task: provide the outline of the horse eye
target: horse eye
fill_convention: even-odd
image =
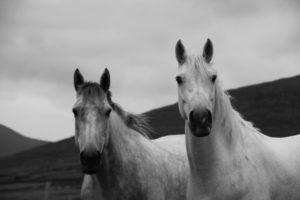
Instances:
[[[213,75],[211,78],[212,82],[214,83],[216,81],[217,77],[217,75]]]
[[[176,76],[176,78],[175,78],[178,84],[178,85],[182,84],[183,81],[181,76]]]
[[[75,108],[73,108],[72,111],[74,115],[75,119],[78,115],[78,110]]]
[[[110,107],[105,113],[105,114],[108,118],[112,110],[111,109]]]

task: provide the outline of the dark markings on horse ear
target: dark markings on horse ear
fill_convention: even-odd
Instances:
[[[76,69],[74,73],[74,87],[77,92],[79,88],[84,82],[84,79],[82,75],[79,70],[80,69]]]
[[[186,60],[186,53],[185,48],[182,43],[181,40],[178,40],[178,41],[175,48],[176,57],[179,64],[182,65]]]
[[[203,52],[203,56],[204,60],[208,63],[210,63],[213,57],[213,45],[210,39],[208,38],[204,46]]]
[[[108,69],[106,67],[101,77],[100,81],[100,85],[102,89],[106,92],[109,90],[110,84],[110,74]]]

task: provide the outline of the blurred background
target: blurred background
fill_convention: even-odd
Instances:
[[[43,199],[47,190],[48,199],[79,199],[79,192],[82,176],[78,162],[78,156],[72,137],[74,133],[74,121],[71,110],[75,100],[75,92],[73,86],[73,74],[75,69],[79,68],[86,80],[98,81],[105,67],[110,70],[113,99],[126,110],[136,113],[147,113],[153,126],[157,133],[153,138],[172,133],[178,134],[183,133],[183,123],[177,111],[177,86],[175,80],[177,65],[174,50],[176,42],[180,39],[191,54],[201,54],[203,46],[207,38],[211,39],[214,45],[214,63],[225,89],[230,89],[234,105],[238,111],[268,135],[282,137],[299,133],[300,105],[299,89],[300,85],[300,3],[296,0],[240,1],[236,0],[220,1],[198,0],[182,1],[178,0],[148,1],[127,0],[123,1],[80,1],[0,0],[0,164],[0,199]]]

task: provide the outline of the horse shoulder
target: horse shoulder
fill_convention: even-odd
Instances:
[[[300,135],[297,135],[288,137],[280,138],[275,138],[269,137],[266,141],[266,146],[269,146],[277,160],[281,163],[288,168],[290,167],[293,168],[297,168],[297,171],[299,171],[300,163]]]
[[[166,170],[162,176],[166,176],[164,177],[168,179],[166,188],[167,187],[169,191],[178,191],[176,192],[168,192],[168,197],[165,199],[186,199],[186,190],[189,173],[188,161],[187,157],[185,141],[185,135],[169,135],[153,140],[154,146],[160,149],[160,155],[159,153],[160,158],[163,162],[164,168]]]
[[[300,135],[281,138],[277,138],[265,136],[263,137],[262,142],[264,148],[261,151],[261,155],[260,157],[262,160],[259,171],[262,173],[260,177],[267,176],[270,193],[270,199],[293,199],[300,195],[300,170],[299,172],[300,164]]]

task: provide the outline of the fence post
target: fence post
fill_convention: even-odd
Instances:
[[[44,200],[48,200],[49,192],[50,192],[51,182],[49,181],[48,180],[45,184],[44,199]]]

